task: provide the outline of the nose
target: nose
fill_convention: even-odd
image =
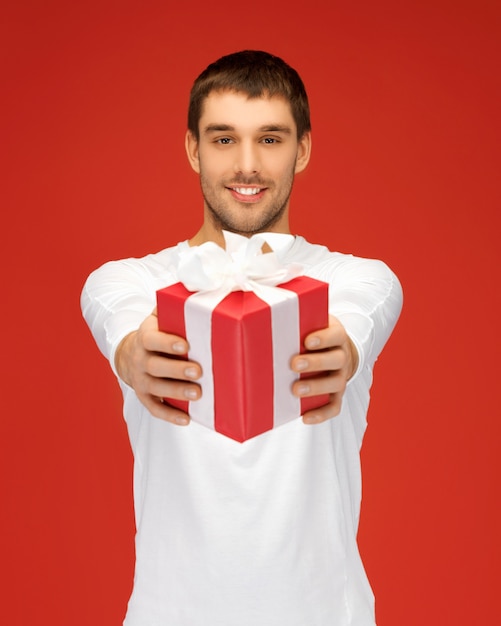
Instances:
[[[258,173],[261,168],[258,146],[253,141],[242,141],[237,148],[240,148],[236,151],[235,170],[236,173],[240,173],[246,175],[250,175]]]

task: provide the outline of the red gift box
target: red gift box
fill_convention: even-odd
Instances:
[[[300,276],[280,285],[266,288],[273,296],[266,302],[252,291],[233,291],[221,300],[214,300],[210,294],[189,291],[181,282],[157,291],[159,330],[187,338],[191,351],[184,357],[202,364],[203,375],[199,381],[202,389],[202,398],[193,402],[166,399],[169,403],[188,413],[192,419],[237,441],[242,442],[298,417],[308,410],[324,405],[329,399],[328,394],[299,399],[292,394],[291,384],[300,377],[290,369],[290,360],[293,355],[304,351],[304,339],[309,333],[328,326],[328,284],[305,276]]]

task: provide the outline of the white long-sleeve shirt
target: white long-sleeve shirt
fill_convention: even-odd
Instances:
[[[340,320],[359,352],[359,367],[346,388],[340,415],[324,423],[307,427],[299,418],[241,444],[194,422],[184,429],[152,417],[129,386],[119,380],[124,396],[124,412],[134,457],[134,496],[137,532],[135,581],[123,626],[375,626],[374,598],[361,561],[356,541],[361,499],[360,449],[365,429],[373,365],[398,320],[403,296],[398,280],[384,263],[332,252],[298,237],[284,235],[275,250],[284,263],[297,262],[305,266],[305,274],[329,283],[329,312]],[[184,242],[154,255],[107,263],[89,276],[82,294],[82,311],[99,347],[114,369],[114,353],[120,341],[139,326],[154,307],[156,290],[174,283],[179,252],[189,244]]]

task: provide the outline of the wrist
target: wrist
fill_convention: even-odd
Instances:
[[[128,375],[128,369],[127,365],[128,361],[128,355],[130,351],[130,346],[137,332],[138,331],[133,331],[124,337],[117,347],[114,360],[115,369],[120,379],[129,386],[131,386],[131,382]]]
[[[348,347],[350,355],[350,365],[349,374],[347,379],[348,381],[354,376],[357,371],[359,363],[359,356],[358,351],[355,345],[352,340],[348,336]]]

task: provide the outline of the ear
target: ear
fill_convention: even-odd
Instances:
[[[302,136],[298,143],[298,149],[295,168],[295,173],[301,172],[305,169],[309,162],[311,153],[311,132],[308,131]]]
[[[200,173],[199,154],[199,148],[198,141],[189,129],[186,134],[185,141],[185,147],[188,159],[191,166],[196,173]]]

